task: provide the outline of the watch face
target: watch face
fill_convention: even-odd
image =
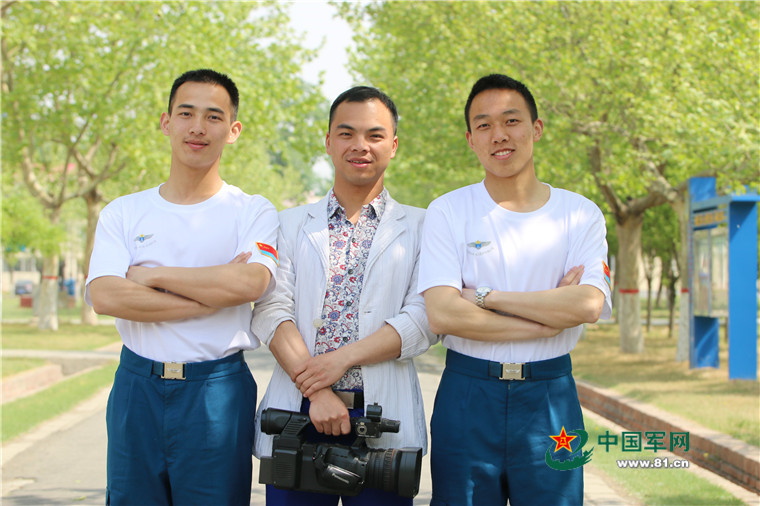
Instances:
[[[477,306],[481,308],[486,309],[485,304],[485,297],[491,292],[491,288],[487,287],[478,287],[475,292],[476,298],[476,302]]]

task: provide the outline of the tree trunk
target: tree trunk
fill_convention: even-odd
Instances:
[[[664,265],[664,261],[661,261],[660,268],[660,275],[657,293],[655,300],[654,306],[659,309],[661,306],[661,298],[664,286],[666,283],[666,270]]]
[[[83,325],[96,325],[98,321],[97,315],[92,308],[84,300],[85,287],[89,270],[89,265],[94,243],[95,232],[101,205],[101,200],[97,191],[92,191],[84,196],[87,212],[87,221],[83,260],[83,271],[85,278],[82,287],[81,321]]]
[[[654,271],[654,258],[647,255],[642,258],[642,262],[647,286],[646,303],[646,330],[648,333],[651,329],[652,309],[652,287]]]
[[[671,260],[669,267],[667,295],[669,314],[668,325],[669,323],[668,337],[671,338],[674,333],[674,317],[676,297],[676,283],[678,278],[673,268]]]
[[[50,254],[43,257],[43,269],[39,292],[38,309],[38,328],[42,330],[58,330],[58,308],[59,286],[58,280],[59,262],[59,258],[58,254]]]
[[[677,200],[670,204],[679,220],[680,238],[680,250],[676,256],[679,279],[681,280],[681,292],[679,308],[678,339],[676,357],[676,362],[682,362],[689,359],[690,323],[690,294],[688,290],[690,273],[688,267],[688,250],[689,246],[688,233],[688,228],[690,224],[689,210],[686,200],[687,196],[682,192]]]
[[[648,275],[646,279],[647,281],[647,294],[646,317],[646,331],[649,332],[651,331],[652,311],[652,277]]]
[[[617,259],[616,286],[618,293],[618,311],[620,327],[621,350],[625,353],[641,353],[645,350],[641,325],[639,283],[641,268],[641,236],[643,220],[643,214],[629,214],[618,222],[616,228],[618,237],[619,249]]]

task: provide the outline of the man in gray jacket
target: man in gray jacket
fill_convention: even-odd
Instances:
[[[397,203],[383,186],[384,173],[397,148],[397,110],[391,99],[376,88],[356,87],[341,94],[332,104],[325,144],[335,169],[334,187],[322,201],[281,212],[278,245],[280,261],[275,292],[255,305],[252,331],[268,345],[278,362],[259,411],[271,407],[308,413],[316,430],[310,438],[347,444],[351,443],[349,417],[364,415],[365,406],[376,402],[383,407],[383,417],[401,421],[399,433],[387,433],[369,444],[383,448],[426,447],[427,441],[422,395],[412,358],[426,351],[437,340],[428,325],[422,296],[416,291],[423,210]],[[339,496],[280,489],[267,485],[267,504],[337,504]],[[367,487],[357,497],[342,497],[343,504],[413,504],[411,499]],[[272,436],[257,434],[256,456],[270,456],[272,449]]]

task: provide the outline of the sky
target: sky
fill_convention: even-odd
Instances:
[[[330,102],[354,83],[345,67],[347,63],[346,49],[351,45],[351,30],[346,22],[333,17],[337,11],[324,0],[302,0],[291,2],[290,12],[291,24],[297,32],[305,33],[305,46],[311,48],[317,48],[324,39],[325,43],[316,60],[304,68],[303,78],[308,81],[314,83],[318,81],[319,72],[324,72],[323,93]]]
[[[304,46],[311,48],[315,48],[325,41],[318,57],[310,64],[305,66],[302,72],[302,76],[306,81],[316,84],[319,79],[319,73],[323,72],[324,83],[322,87],[323,93],[330,103],[342,92],[351,87],[353,82],[346,68],[347,58],[346,50],[351,44],[351,30],[346,22],[334,17],[337,11],[324,0],[303,0],[291,2],[290,13],[291,25],[297,32],[305,34]],[[326,160],[319,160],[313,168],[320,177],[328,179],[332,178],[332,165]]]

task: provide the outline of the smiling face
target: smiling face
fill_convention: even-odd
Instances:
[[[205,83],[187,82],[178,87],[173,103],[172,111],[161,115],[161,129],[170,139],[172,150],[172,170],[207,171],[212,168],[217,170],[224,146],[235,142],[241,132],[242,126],[240,122],[232,120],[233,110],[229,95],[223,86]]]
[[[325,143],[327,154],[331,157],[335,170],[335,180],[334,185],[337,191],[342,189],[353,190],[373,190],[382,191],[384,173],[391,159],[395,156],[398,140],[394,133],[394,127],[391,111],[377,98],[362,102],[342,102],[335,111]]]
[[[471,132],[467,132],[466,137],[470,146],[486,170],[486,180],[502,180],[524,176],[535,177],[533,158],[533,144],[541,138],[543,130],[543,124],[541,120],[532,121],[528,104],[519,92],[511,89],[490,89],[480,93],[473,99],[469,113]]]

